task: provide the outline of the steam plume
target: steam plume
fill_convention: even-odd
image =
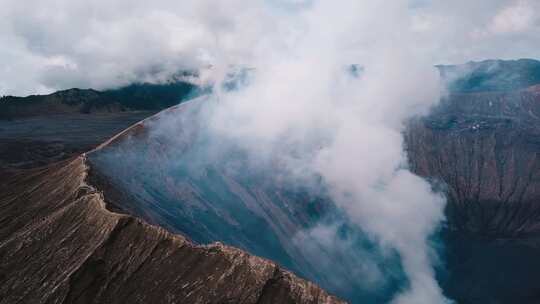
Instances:
[[[434,277],[431,261],[432,256],[427,240],[443,219],[444,198],[432,191],[430,185],[407,169],[402,137],[403,125],[410,118],[424,113],[439,100],[441,91],[438,74],[430,62],[422,59],[414,45],[414,34],[407,31],[409,21],[402,16],[408,5],[404,1],[381,5],[376,1],[343,1],[338,4],[323,2],[312,3],[288,17],[286,25],[291,30],[265,39],[273,39],[275,46],[252,53],[250,65],[257,68],[240,89],[230,92],[216,91],[209,121],[214,135],[233,141],[264,163],[271,163],[290,174],[307,180],[312,175],[320,176],[329,189],[334,202],[343,209],[353,221],[383,244],[398,251],[410,283],[409,288],[395,298],[394,303],[442,303],[446,301]],[[351,60],[363,63],[361,76],[355,77],[345,71]]]

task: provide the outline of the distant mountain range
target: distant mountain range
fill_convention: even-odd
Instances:
[[[0,99],[0,119],[9,119],[51,114],[74,113],[111,112],[136,111],[157,111],[175,105],[179,103],[197,90],[197,86],[183,81],[176,81],[162,84],[151,84],[147,83],[133,84],[121,88],[99,91],[92,89],[80,89],[76,88],[59,91],[46,95],[32,95],[25,97],[5,96]]]

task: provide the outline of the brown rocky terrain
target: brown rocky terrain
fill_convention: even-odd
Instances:
[[[107,179],[96,171],[81,153],[91,150],[128,126],[153,114],[164,105],[155,104],[142,110],[112,106],[120,104],[103,98],[113,96],[138,96],[140,101],[156,96],[155,87],[143,88],[136,87],[125,91],[104,94],[94,90],[68,90],[45,96],[34,96],[16,101],[4,97],[1,107],[12,109],[3,113],[9,119],[0,119],[0,283],[0,303],[289,303],[342,303],[338,299],[329,295],[314,284],[299,278],[275,263],[221,243],[196,245],[183,235],[178,235],[133,216],[117,206],[129,207],[129,201],[106,198],[103,193],[118,193]],[[105,147],[123,138],[126,133],[134,135],[140,123],[100,147]],[[175,87],[165,89],[157,88],[159,95],[186,93]]]
[[[540,89],[536,86],[527,89],[511,92],[493,92],[462,94],[452,94],[427,118],[413,122],[406,134],[406,141],[411,167],[419,175],[444,182],[449,201],[448,206],[449,222],[452,228],[479,235],[495,237],[516,237],[540,233],[540,160],[538,156],[540,149]]]
[[[315,285],[299,278],[270,261],[250,255],[240,250],[218,243],[206,245],[195,245],[185,238],[126,214],[119,214],[107,210],[106,197],[90,183],[92,171],[83,155],[50,166],[22,171],[1,182],[0,217],[0,303],[341,303],[337,298],[330,296]]]

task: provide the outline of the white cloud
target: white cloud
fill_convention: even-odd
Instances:
[[[233,142],[242,148],[258,163],[272,166],[272,171],[283,171],[285,176],[295,176],[292,180],[309,180],[309,176],[320,176],[329,189],[332,198],[340,208],[344,209],[353,222],[358,225],[382,244],[399,252],[411,286],[397,298],[396,303],[442,303],[446,301],[434,278],[427,238],[433,233],[443,219],[444,198],[430,190],[430,184],[406,170],[406,157],[403,151],[402,133],[404,122],[411,117],[426,113],[439,99],[442,90],[437,72],[428,57],[418,56],[419,49],[407,12],[409,8],[407,1],[350,1],[335,3],[321,1],[282,19],[284,27],[277,23],[275,30],[264,33],[266,39],[275,45],[264,48],[250,48],[249,65],[257,68],[245,86],[234,92],[216,92],[210,105],[209,116],[203,119],[209,124],[210,137]],[[359,79],[346,72],[349,62],[362,62],[366,69]]]
[[[249,1],[232,0],[224,1],[207,0],[109,1],[84,1],[74,0],[34,1],[0,0],[0,94],[27,94],[68,88],[72,86],[102,88],[121,85],[136,81],[162,81],[181,69],[198,68],[212,62],[232,61],[238,63],[248,63],[250,54],[246,49],[265,49],[281,43],[280,47],[293,47],[290,42],[270,40],[265,33],[280,31],[286,34],[289,30],[285,24],[291,13],[313,5],[313,1],[287,1],[283,0]],[[539,7],[537,1],[515,0],[447,1],[445,0],[399,2],[405,7],[401,12],[405,29],[410,27],[415,34],[408,37],[416,41],[418,56],[428,56],[432,63],[455,63],[490,58],[540,57],[540,30],[538,22]],[[359,23],[382,14],[376,6],[361,2],[364,7],[358,7],[342,18]],[[379,40],[377,36],[363,33],[363,42],[351,36],[349,42],[369,45]],[[321,23],[332,19],[334,10],[330,5]],[[59,58],[68,64],[51,66],[51,62]],[[361,11],[373,11],[375,16],[367,16]],[[383,33],[397,37],[400,33]]]
[[[534,27],[538,17],[538,9],[540,9],[539,5],[535,5],[530,1],[519,1],[504,8],[493,17],[490,28],[493,33],[511,33],[522,32],[530,30]]]
[[[416,20],[419,36],[421,36],[428,54],[435,63],[461,63],[473,60],[496,59],[540,58],[540,26],[537,22],[540,10],[538,1],[508,0],[482,0],[478,1],[460,0],[449,1],[439,0],[432,0],[415,7],[411,17]]]
[[[262,32],[256,21],[263,12],[258,6],[244,7],[243,1],[230,0],[225,3],[218,1],[155,1],[151,2],[137,1],[79,1],[59,0],[46,2],[0,0],[0,64],[3,68],[0,72],[0,94],[25,94],[34,93],[41,88],[47,91],[72,87],[83,87],[104,88],[127,84],[136,81],[163,81],[180,70],[201,68],[218,53],[241,57],[241,52],[258,39],[254,32]],[[68,64],[64,65],[50,64],[59,58]]]

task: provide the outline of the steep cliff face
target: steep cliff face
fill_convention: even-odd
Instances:
[[[106,207],[106,199],[100,191],[89,183],[92,174],[85,157],[81,156],[43,168],[22,171],[0,182],[0,303],[341,303],[338,299],[328,295],[315,285],[298,278],[270,261],[250,255],[240,250],[218,243],[203,246],[195,245],[182,236],[173,234],[129,215],[110,212]]]
[[[452,228],[485,236],[502,237],[523,236],[540,232],[540,161],[538,157],[540,150],[540,90],[538,86],[512,92],[493,92],[450,95],[429,117],[412,122],[406,134],[406,144],[411,166],[417,174],[444,182],[449,200],[448,208],[449,222]]]

